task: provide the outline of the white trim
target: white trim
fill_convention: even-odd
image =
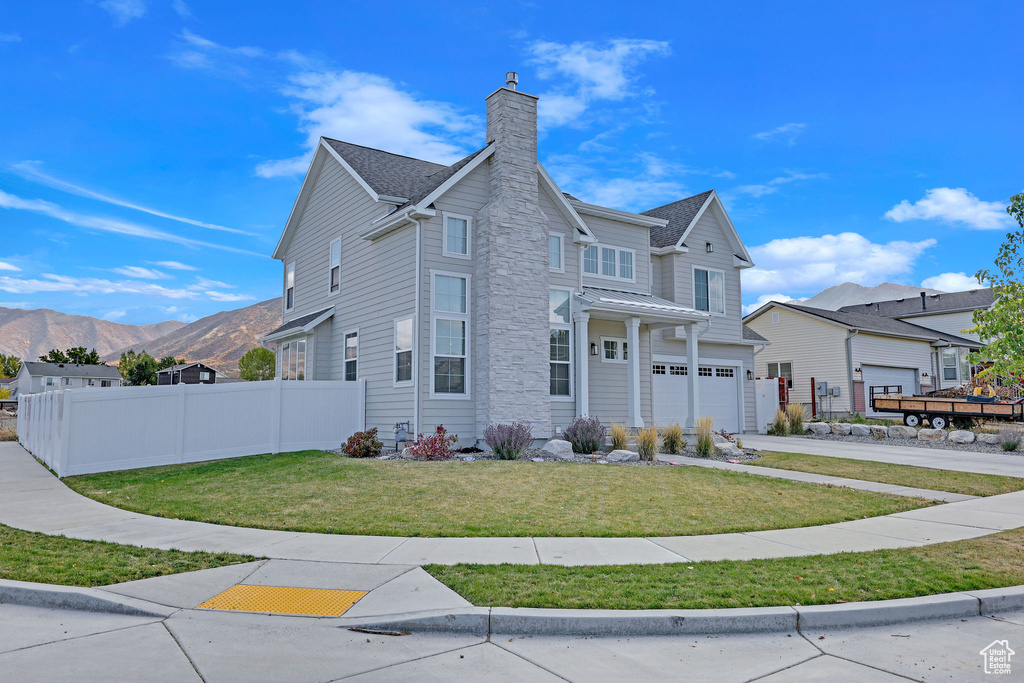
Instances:
[[[479,154],[424,198],[416,203],[416,207],[421,210],[434,202],[487,159],[494,153],[495,147],[493,142],[487,145]]]
[[[571,202],[579,213],[644,227],[662,227],[669,224],[668,220],[619,210],[583,202],[578,200]]]
[[[339,295],[341,291],[341,268],[342,254],[341,245],[342,239],[339,237],[329,242],[329,255],[328,278],[328,289],[327,296],[330,297]],[[337,291],[332,291],[331,275],[334,267],[338,268],[338,287]],[[333,248],[336,243],[338,246],[338,260],[337,267],[333,262]]]
[[[727,309],[726,284],[726,274],[724,270],[719,269],[697,264],[691,264],[691,289],[692,305],[694,310],[717,317],[726,317],[728,313]],[[708,289],[707,293],[709,310],[705,311],[697,307],[696,302],[696,291],[695,274],[696,270],[702,270],[708,272]],[[711,310],[711,280],[710,275],[713,271],[722,275],[722,300],[723,312],[716,312]]]
[[[298,194],[289,214],[285,227],[272,254],[273,259],[283,259],[281,252],[286,240],[293,230],[293,221],[298,219],[304,209],[312,191],[312,187],[322,170],[326,156],[321,154],[318,147],[308,167]]]
[[[284,295],[283,297],[284,311],[287,312],[293,311],[295,307],[295,261],[293,261],[289,264],[286,263],[284,277]],[[288,296],[288,290],[292,289],[291,304],[289,307]],[[291,286],[289,289],[289,271],[291,274]]]
[[[456,258],[466,260],[472,260],[472,244],[473,220],[471,216],[444,211],[442,214],[442,256],[450,258]],[[449,218],[465,221],[466,227],[466,253],[452,252],[448,250],[448,222]]]
[[[342,166],[358,183],[370,196],[376,202],[382,199],[369,185],[341,156],[337,151],[333,149],[322,135],[319,140],[319,145],[323,147],[334,158],[339,162]],[[401,198],[387,197],[393,201]],[[404,198],[401,203],[404,203]]]
[[[407,224],[418,224],[418,218],[430,218],[437,215],[433,209],[418,209],[414,207],[400,212],[389,213],[371,222],[370,228],[359,234],[362,239],[372,241],[388,234],[393,231],[403,227]]]
[[[628,363],[628,359],[624,358],[625,346],[627,339],[623,337],[600,336],[599,356],[602,363],[616,364],[620,364],[624,365]],[[618,359],[606,359],[604,345],[605,341],[612,341],[620,343],[616,351]]]
[[[472,396],[471,371],[471,273],[457,272],[430,269],[430,308],[429,335],[430,341],[429,394],[432,399],[449,400],[470,400]],[[436,354],[436,321],[439,319],[460,321],[464,322],[465,342],[464,365],[465,377],[464,382],[465,392],[460,394],[435,392],[435,383],[434,370]],[[437,276],[442,276],[465,279],[466,283],[466,312],[458,313],[437,310],[435,305],[437,292],[436,283]]]
[[[291,328],[272,334],[266,335],[260,339],[261,343],[285,341],[301,333],[308,333],[324,321],[333,316],[334,312],[334,308],[332,307],[308,323],[299,328]]]
[[[552,401],[575,401],[575,374],[574,369],[575,365],[574,314],[574,292],[572,288],[560,287],[550,287],[550,291],[564,292],[568,294],[569,316],[569,322],[554,322],[549,320],[549,329],[566,330],[568,334],[569,357],[567,361],[550,361],[550,336],[548,341],[549,357],[549,370],[552,363],[566,364],[568,368],[569,393],[565,395],[559,394],[551,394],[549,384],[549,394]]]
[[[343,332],[342,339],[342,381],[351,382],[359,381],[360,362],[359,361],[361,341],[360,336],[360,329],[356,327]],[[353,360],[346,357],[347,347],[347,338],[353,334],[355,335],[356,343],[356,356]],[[347,371],[346,367],[348,362],[356,362],[356,377],[352,380],[346,379]]]
[[[560,233],[551,233],[549,236],[549,270],[552,272],[561,273],[565,273],[565,260],[564,235]],[[550,263],[550,240],[557,239],[559,247],[559,253],[560,267],[553,267]]]
[[[416,341],[417,324],[415,315],[405,315],[393,319],[392,362],[393,388],[406,388],[414,386],[414,382],[416,375],[417,366],[415,350]],[[398,353],[407,351],[411,354],[411,372],[409,380],[398,380],[397,375],[397,359]],[[398,322],[411,321],[412,327],[411,331],[410,346],[408,349],[399,349],[398,344]]]
[[[721,216],[724,220],[726,229],[731,234],[727,234],[735,250],[739,252],[738,256],[744,260],[746,264],[738,267],[745,268],[755,266],[734,225],[728,215],[716,191],[712,190],[705,202],[685,229],[677,242],[676,246],[683,247],[686,239],[697,223],[712,203],[716,202],[721,212]]]
[[[573,206],[538,160],[537,165],[539,176],[553,196],[556,210],[560,210],[570,227],[576,228],[583,235],[573,241],[587,243],[596,242],[596,237],[592,231],[581,218]]]

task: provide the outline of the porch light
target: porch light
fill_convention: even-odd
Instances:
[[[754,378],[753,373],[753,371],[748,369],[746,372],[746,379],[751,382]]]
[[[599,355],[598,347],[597,343],[591,341],[590,346],[590,353],[593,357]]]

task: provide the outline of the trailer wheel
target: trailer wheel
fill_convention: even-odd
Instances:
[[[946,428],[948,425],[948,420],[945,416],[939,415],[935,415],[930,418],[930,423],[932,428],[941,430]]]
[[[921,423],[921,417],[916,414],[904,414],[904,424],[911,427],[918,427]]]

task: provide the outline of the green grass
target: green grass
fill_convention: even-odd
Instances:
[[[99,586],[252,561],[253,557],[219,553],[170,551],[144,548],[97,541],[88,541],[19,530],[0,524],[0,579],[78,586]]]
[[[73,477],[64,480],[74,490],[108,504],[147,514],[249,527],[346,534],[421,536],[659,536],[719,533],[808,526],[887,514],[929,505],[928,501],[693,467],[652,467],[499,461],[425,463],[348,459],[315,450]]]
[[[834,476],[978,496],[991,496],[1024,489],[1024,478],[935,469],[834,457],[774,452],[764,452],[758,460],[747,462],[748,465]]]
[[[967,590],[975,590],[1024,584],[1024,529],[979,538],[907,549],[745,561],[722,561],[662,565],[603,567],[573,567],[510,565],[430,565],[423,568],[475,605],[544,608],[627,609],[673,609],[751,607],[823,604],[901,598]]]

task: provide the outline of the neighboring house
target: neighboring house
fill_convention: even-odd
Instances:
[[[214,384],[217,380],[217,374],[214,369],[202,363],[196,362],[195,363],[177,364],[157,372],[157,385],[194,384]]]
[[[116,367],[104,365],[81,365],[69,363],[52,363],[25,361],[17,376],[18,394],[22,395],[38,393],[46,391],[87,387],[117,387],[122,385],[122,377]]]
[[[441,423],[465,445],[476,442],[490,423],[528,423],[536,439],[558,435],[576,416],[593,415],[633,427],[676,422],[689,427],[697,416],[712,415],[716,426],[736,433],[755,429],[753,352],[767,343],[742,326],[740,271],[754,265],[715,191],[709,191],[638,214],[586,203],[562,192],[537,160],[537,98],[504,86],[487,97],[487,146],[449,167],[322,137],[273,257],[283,261],[283,324],[262,340],[277,345],[277,376],[287,380],[366,380],[366,424],[388,438],[396,423],[410,421],[414,432],[428,433]]]
[[[979,342],[956,334],[939,331],[887,316],[820,309],[792,303],[769,302],[743,319],[747,325],[772,343],[767,350],[757,356],[757,375],[765,377],[787,377],[791,382],[790,402],[812,405],[813,382],[825,382],[840,389],[840,395],[832,399],[831,412],[876,415],[869,406],[872,387],[898,387],[907,395],[960,385],[971,374],[965,354],[982,346]]]
[[[990,308],[994,302],[994,295],[991,287],[967,291],[931,294],[921,292],[920,298],[914,297],[840,307],[839,311],[883,316],[906,321],[923,327],[980,341],[980,336],[968,330],[974,327],[973,316],[975,310]]]

